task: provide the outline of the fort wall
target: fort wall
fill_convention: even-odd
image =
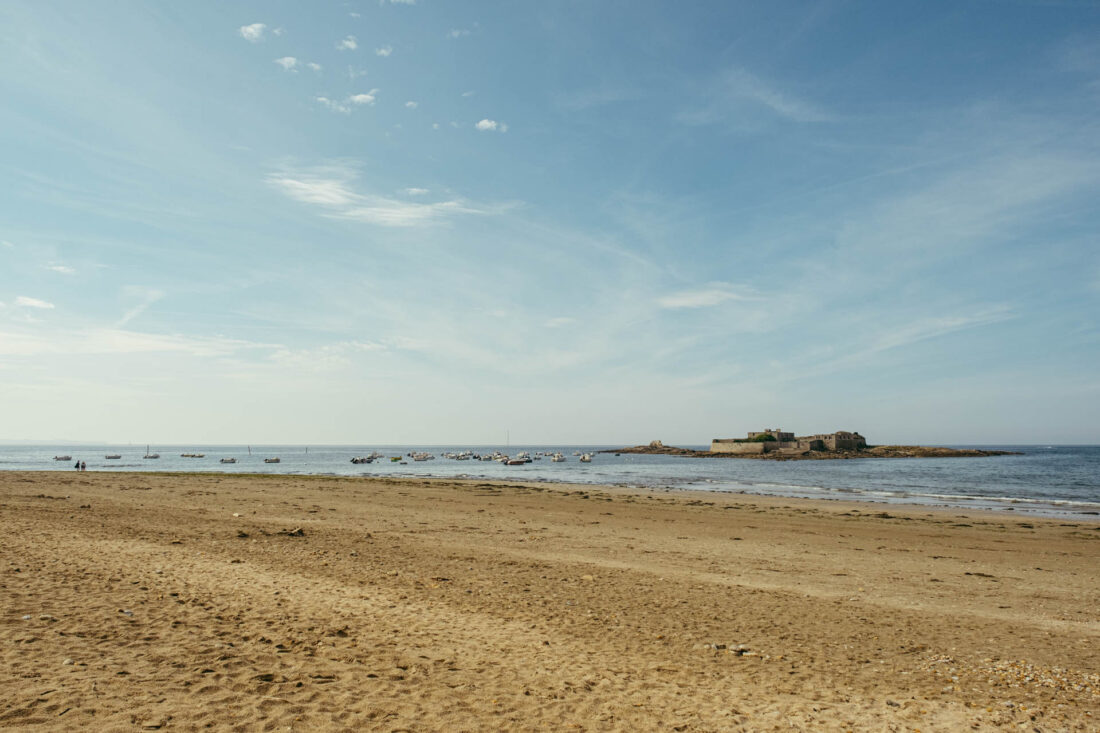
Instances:
[[[845,431],[800,437],[776,429],[757,432],[749,432],[747,439],[712,439],[710,452],[746,455],[760,455],[770,453],[803,453],[809,451],[834,451],[861,450],[867,447],[866,439],[858,433]],[[753,440],[758,436],[766,434],[774,436],[780,439],[763,441]]]

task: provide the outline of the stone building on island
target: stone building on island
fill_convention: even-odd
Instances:
[[[861,450],[867,447],[866,439],[857,432],[839,431],[832,433],[797,437],[792,433],[777,428],[747,433],[747,437],[742,439],[713,439],[710,448],[711,453],[729,453],[749,455],[771,453],[781,453],[800,454],[809,451],[832,451]]]

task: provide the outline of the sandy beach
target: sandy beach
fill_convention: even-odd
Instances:
[[[24,730],[705,730],[1099,730],[1100,726],[1100,518],[1044,520],[1001,514],[700,493],[649,493],[613,488],[500,482],[75,472],[0,472],[0,727]]]

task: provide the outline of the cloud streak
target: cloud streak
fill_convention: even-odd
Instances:
[[[55,304],[39,299],[26,296],[17,296],[14,302],[15,306],[19,307],[49,310],[55,308]]]
[[[668,309],[690,309],[714,307],[729,301],[742,301],[755,299],[755,297],[739,291],[735,286],[725,283],[710,283],[701,288],[681,291],[661,297],[657,301],[661,308]]]
[[[490,210],[458,198],[430,203],[411,202],[388,197],[361,193],[353,189],[355,173],[346,167],[331,166],[314,170],[286,171],[269,175],[266,182],[284,195],[294,200],[321,208],[327,217],[357,221],[385,227],[411,227],[439,224],[458,216],[489,214]],[[428,194],[426,189],[407,189],[411,196]]]

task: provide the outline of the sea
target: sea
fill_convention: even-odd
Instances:
[[[161,457],[145,459],[146,445],[0,445],[0,470],[73,471],[76,460],[86,462],[88,471],[163,472],[466,478],[608,485],[667,491],[692,490],[822,499],[843,499],[899,504],[992,510],[1042,516],[1100,516],[1100,446],[949,446],[1014,451],[1019,455],[943,458],[877,458],[830,460],[778,461],[606,453],[616,446],[523,445],[501,446],[378,445],[374,446],[236,445],[152,445],[148,449]],[[475,453],[563,453],[568,460],[556,463],[547,458],[511,467],[494,461],[456,461],[442,456],[469,450]],[[367,455],[376,450],[385,456],[369,464],[351,464],[351,457]],[[426,451],[436,458],[418,463],[408,455]],[[591,463],[579,462],[579,454],[593,453]],[[236,464],[220,464],[220,458],[236,458]],[[182,457],[183,453],[203,453],[203,458]],[[265,463],[263,459],[277,457],[280,463]],[[105,459],[108,454],[121,454],[121,459]],[[684,446],[704,450],[707,446]],[[71,460],[53,460],[68,455]]]

